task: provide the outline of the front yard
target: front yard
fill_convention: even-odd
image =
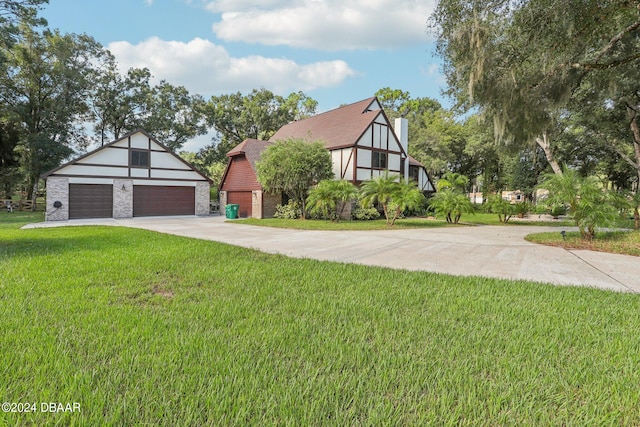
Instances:
[[[374,425],[640,425],[640,337],[640,296],[599,290],[477,278],[465,278],[287,258],[216,243],[118,227],[75,227],[23,230],[17,228],[33,217],[0,215],[0,323],[3,327],[0,393],[4,402],[43,402],[80,403],[80,413],[0,413],[0,425]]]

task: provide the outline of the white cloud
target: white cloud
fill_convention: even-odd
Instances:
[[[435,0],[295,0],[291,1],[277,0],[214,0],[207,5],[207,9],[220,15],[220,21],[213,24],[213,29],[217,36],[223,40],[318,49],[331,51],[342,50],[392,48],[418,44],[427,41],[427,21],[434,8]]]
[[[339,60],[300,64],[288,59],[257,56],[250,56],[238,58],[230,56],[226,49],[207,40],[196,38],[186,43],[174,41],[165,41],[154,37],[134,45],[124,41],[110,43],[108,48],[115,56],[122,70],[147,67],[157,80],[163,79],[172,84],[185,86],[191,93],[199,93],[205,96],[220,93],[245,92],[262,87],[283,94],[299,90],[308,91],[318,88],[338,85],[355,73],[346,62]]]
[[[436,63],[432,63],[424,67],[419,68],[421,75],[426,77],[436,84],[441,85],[446,85],[446,79],[441,69],[441,64]]]

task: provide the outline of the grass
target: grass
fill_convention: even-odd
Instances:
[[[19,231],[19,216],[0,215],[0,324],[4,327],[0,344],[0,397],[7,402],[80,402],[81,413],[0,413],[0,425],[428,425],[640,425],[640,337],[640,296],[601,290],[479,278],[466,278],[288,258],[216,243],[133,229],[106,227],[70,227]]]
[[[234,223],[281,228],[312,230],[382,230],[393,229],[416,228],[431,228],[448,226],[447,222],[423,218],[407,218],[397,220],[393,227],[386,224],[386,220],[382,219],[363,221],[347,221],[333,222],[328,220],[296,219],[281,219],[277,218],[261,219],[247,218],[249,219],[237,219],[230,222]]]
[[[393,227],[387,225],[385,220],[381,219],[368,221],[341,221],[337,223],[326,220],[295,220],[271,218],[267,219],[239,219],[231,221],[235,223],[281,228],[313,230],[373,230],[440,227],[451,226],[478,225],[500,225],[509,226],[532,225],[555,226],[569,226],[572,222],[564,221],[545,222],[541,221],[532,221],[522,222],[512,221],[505,224],[500,223],[497,214],[477,213],[473,215],[465,214],[458,225],[448,224],[442,220],[437,220],[418,217],[410,217],[397,220]]]
[[[479,212],[474,214],[466,214],[462,216],[461,222],[466,224],[485,225],[523,226],[569,226],[574,223],[570,220],[564,219],[549,221],[538,221],[534,220],[539,216],[531,213],[526,221],[519,220],[514,216],[505,224],[499,222],[498,214]]]
[[[614,231],[610,232],[601,232],[597,233],[595,239],[591,241],[582,239],[579,232],[567,232],[564,239],[560,233],[537,233],[526,236],[526,240],[535,243],[572,249],[581,249],[629,255],[640,256],[640,232],[626,231]]]

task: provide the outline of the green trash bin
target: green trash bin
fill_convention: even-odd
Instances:
[[[225,208],[226,218],[229,219],[235,219],[238,217],[239,205],[237,204],[227,204]]]

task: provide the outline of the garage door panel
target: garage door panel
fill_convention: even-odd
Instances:
[[[228,192],[227,197],[227,204],[239,204],[239,209],[238,216],[244,218],[248,218],[252,217],[252,191],[245,192],[237,191],[232,192]]]
[[[113,186],[110,184],[69,184],[69,219],[98,218],[111,218],[113,215]]]
[[[195,187],[167,186],[148,186],[139,185],[134,186],[133,203],[133,217],[146,216],[192,215],[195,215]]]

